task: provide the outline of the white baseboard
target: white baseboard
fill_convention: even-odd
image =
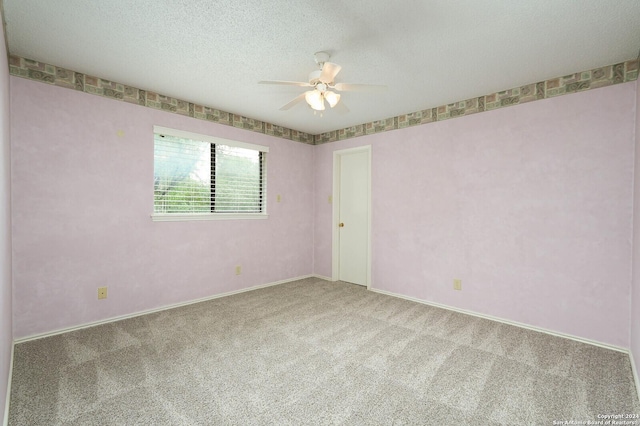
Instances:
[[[633,353],[630,348],[629,353],[629,354],[632,370],[633,375],[637,393],[638,394],[638,398],[640,401],[640,380],[636,366],[634,360]]]
[[[328,281],[333,281],[331,278],[315,274],[311,274],[254,286],[242,289],[160,307],[98,321],[29,336],[14,340],[11,351],[10,366],[3,424],[4,426],[8,425],[8,416],[15,344],[47,337],[117,321],[180,307],[237,294],[308,278],[316,278]],[[629,354],[631,364],[637,392],[640,400],[640,381],[632,353],[629,349],[584,338],[554,331],[489,315],[479,313],[417,298],[383,290],[371,288],[370,291],[452,311],[523,328],[596,346]]]
[[[61,334],[73,331],[122,320],[176,308],[206,301],[233,295],[250,291],[282,284],[307,278],[314,277],[314,275],[305,275],[297,277],[259,285],[224,293],[217,294],[184,302],[181,302],[160,307],[105,319],[70,327],[63,328],[48,332],[28,336],[20,338],[14,340],[14,344],[20,343]]]
[[[311,277],[333,282],[333,279],[330,277],[328,277],[316,274],[312,274]]]
[[[371,291],[427,305],[436,307],[469,315],[498,322],[523,328],[547,334],[597,346],[604,348],[626,353],[630,353],[629,349],[580,337],[562,333],[514,321],[475,312],[421,299],[378,289],[371,289]]]
[[[10,403],[11,391],[12,378],[14,358],[14,349],[15,343],[13,343],[11,347],[10,363],[9,368],[8,378],[6,392],[6,397],[3,420],[3,426],[8,426],[9,414]]]

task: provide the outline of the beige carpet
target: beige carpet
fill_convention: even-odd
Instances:
[[[552,425],[554,420],[597,420],[599,414],[640,413],[628,355],[617,352],[370,292],[359,286],[307,279],[16,345],[9,419],[9,425],[226,425],[374,424],[467,425]]]

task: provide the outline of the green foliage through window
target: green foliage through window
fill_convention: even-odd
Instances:
[[[156,133],[154,139],[154,212],[162,214],[217,213],[264,213],[265,166],[266,153],[257,150],[220,144],[163,134]]]

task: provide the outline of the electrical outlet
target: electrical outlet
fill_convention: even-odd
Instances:
[[[453,289],[456,290],[461,291],[462,289],[461,280],[459,279],[454,279],[453,282]]]
[[[99,287],[98,290],[98,299],[106,299],[107,297],[107,287]]]
[[[241,275],[242,270],[240,265],[237,265],[235,268],[235,274],[237,275]]]
[[[278,194],[276,198],[276,200],[279,204],[281,202],[282,198],[280,194]]]

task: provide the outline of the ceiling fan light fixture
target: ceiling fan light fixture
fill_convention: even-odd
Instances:
[[[325,93],[324,91],[324,98],[326,99],[332,109],[339,101],[341,95],[330,91],[326,91]]]
[[[308,82],[288,81],[280,80],[260,81],[259,84],[268,84],[285,85],[311,88],[311,90],[301,93],[288,103],[279,109],[283,111],[288,110],[299,103],[304,99],[309,106],[315,111],[325,111],[325,99],[332,109],[340,103],[339,110],[344,113],[349,111],[347,107],[340,101],[342,96],[334,91],[379,91],[387,88],[385,86],[361,84],[335,83],[336,77],[342,67],[339,65],[328,61],[330,57],[329,53],[322,51],[315,54],[315,59],[320,69],[310,72]]]
[[[312,90],[305,93],[305,99],[309,106],[313,109],[317,111],[323,111],[325,108],[324,103],[324,99],[321,92],[317,90]]]

